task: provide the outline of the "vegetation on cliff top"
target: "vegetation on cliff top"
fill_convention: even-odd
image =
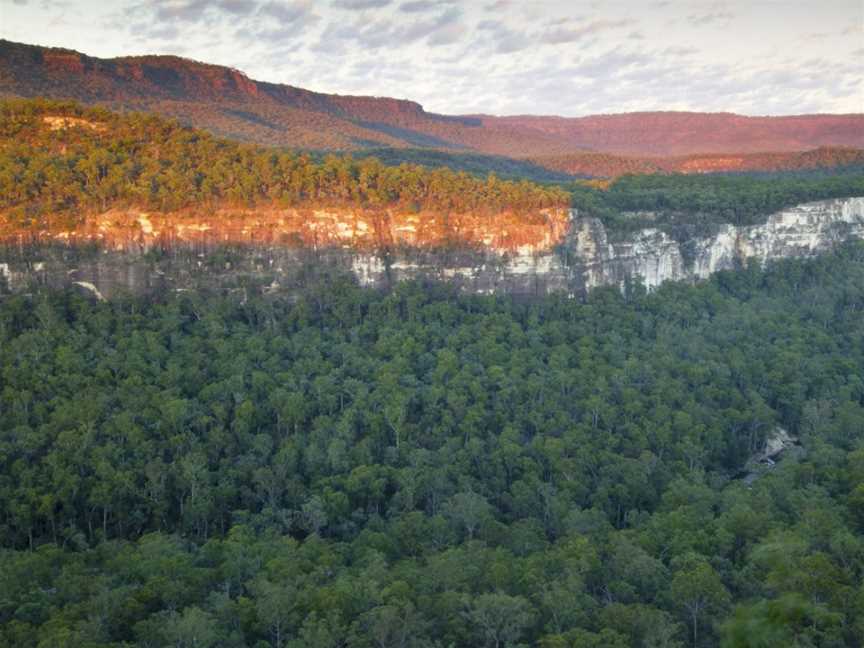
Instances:
[[[722,222],[743,225],[759,223],[775,210],[808,201],[864,195],[864,170],[860,166],[784,173],[688,175],[682,174],[625,175],[601,188],[543,173],[527,164],[503,164],[502,159],[471,155],[457,156],[419,152],[408,157],[436,165],[435,169],[411,163],[389,166],[374,158],[355,159],[343,156],[315,156],[229,142],[159,117],[135,113],[119,115],[100,108],[85,108],[73,103],[38,100],[0,101],[0,206],[12,227],[47,228],[74,227],[83,213],[127,206],[166,211],[279,205],[285,207],[347,207],[368,210],[396,209],[408,212],[498,214],[504,212],[529,217],[544,209],[576,206],[581,215],[601,218],[614,237],[644,227],[661,227],[683,240]],[[492,174],[484,177],[443,167],[449,161],[478,174],[490,163],[512,175],[525,171],[549,183],[542,185],[526,181],[503,180]],[[384,156],[389,161],[404,159],[400,152]],[[635,217],[629,212],[651,212]]]
[[[834,256],[718,275],[700,286],[665,285],[656,292],[597,290],[585,304],[553,296],[525,306],[501,297],[457,297],[444,288],[407,284],[386,295],[341,282],[310,286],[298,299],[231,300],[192,293],[98,304],[69,293],[6,298],[0,306],[0,645],[23,648],[72,647],[324,648],[534,646],[545,648],[678,648],[857,647],[864,634],[864,248],[859,243]],[[750,486],[735,477],[779,424],[803,446]]]
[[[111,206],[135,205],[161,211],[219,206],[279,205],[286,207],[347,207],[376,210],[393,208],[413,212],[496,214],[503,212],[530,215],[547,208],[567,208],[570,196],[558,187],[545,187],[525,181],[504,181],[491,175],[484,179],[443,168],[431,170],[411,163],[389,168],[376,159],[355,160],[344,156],[328,156],[318,163],[305,155],[226,141],[162,118],[140,114],[114,114],[103,109],[82,107],[73,103],[33,100],[0,102],[0,207],[20,226],[47,227],[49,217],[66,214],[74,220],[82,211],[105,210]],[[60,116],[73,117],[82,121],[59,121]]]
[[[612,236],[622,236],[644,227],[658,227],[681,241],[707,232],[717,225],[728,224],[743,226],[763,223],[769,215],[781,209],[816,200],[864,196],[864,166],[778,173],[690,175],[676,174],[630,175],[622,176],[603,189],[584,183],[571,183],[566,185],[571,194],[572,204],[583,215],[601,218]]]
[[[628,174],[646,174],[669,173],[702,174],[745,172],[752,173],[829,169],[864,165],[864,149],[835,146],[823,146],[818,148],[801,151],[774,153],[723,154],[703,155],[695,154],[677,157],[625,156],[599,152],[580,152],[559,156],[537,157],[531,159],[536,165],[566,174],[613,178]]]

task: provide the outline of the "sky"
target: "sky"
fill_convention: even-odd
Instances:
[[[749,115],[864,112],[864,0],[648,0],[624,2],[557,0],[0,0],[0,38],[26,43],[69,48],[100,57],[140,54],[172,54],[238,68],[254,79],[283,83],[323,92],[397,97],[415,100],[431,111],[450,114],[527,114],[571,116],[649,110],[731,111]]]

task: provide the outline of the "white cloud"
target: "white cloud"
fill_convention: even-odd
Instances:
[[[333,6],[340,9],[353,10],[375,9],[384,7],[390,4],[391,0],[334,0]]]
[[[588,36],[592,36],[604,31],[613,30],[633,26],[636,22],[631,19],[598,19],[591,21],[579,23],[561,24],[541,34],[540,38],[544,43],[557,44],[576,42]]]

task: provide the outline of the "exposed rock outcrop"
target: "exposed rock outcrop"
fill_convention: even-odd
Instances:
[[[703,279],[720,270],[732,269],[752,259],[764,263],[783,258],[809,256],[831,249],[848,238],[864,236],[864,197],[813,202],[783,210],[769,216],[764,224],[739,227],[728,225],[719,226],[713,235],[689,240],[682,244],[658,229],[642,229],[621,242],[609,243],[603,225],[589,219],[575,220],[572,230],[575,234],[574,255],[584,268],[584,285],[588,289],[601,285],[620,284],[627,279],[641,278],[646,287],[653,288],[665,281],[694,280]]]
[[[279,212],[240,215],[226,225],[225,216],[174,221],[152,213],[106,213],[76,231],[56,234],[31,242],[9,240],[0,251],[0,292],[22,292],[34,284],[54,286],[86,281],[107,298],[125,291],[140,293],[159,287],[185,289],[198,287],[227,288],[241,284],[289,290],[307,280],[310,273],[351,272],[362,285],[385,286],[402,279],[429,278],[453,282],[467,292],[533,295],[558,292],[576,296],[601,285],[622,285],[629,280],[640,280],[650,289],[666,281],[693,281],[756,259],[763,263],[783,258],[809,256],[825,251],[852,237],[864,238],[864,197],[808,203],[772,214],[764,224],[744,227],[720,226],[711,235],[680,242],[657,228],[642,229],[620,240],[612,240],[600,221],[575,214],[546,213],[520,222],[461,216],[442,224],[412,215],[389,214],[374,222],[366,215],[349,212]]]
[[[777,462],[789,456],[800,458],[804,453],[804,449],[800,446],[799,441],[796,437],[792,437],[786,430],[778,426],[773,431],[766,440],[764,448],[759,452],[755,453],[747,462],[741,477],[745,484],[750,485],[773,468]]]

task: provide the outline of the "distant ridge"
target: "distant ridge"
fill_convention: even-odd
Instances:
[[[689,172],[786,168],[804,165],[830,166],[864,161],[855,149],[864,148],[864,115],[810,115],[771,117],[750,117],[727,113],[653,112],[599,115],[577,118],[538,116],[441,115],[427,112],[416,102],[400,99],[318,93],[293,86],[256,81],[237,70],[173,56],[150,55],[100,59],[71,50],[48,48],[0,40],[0,97],[35,97],[67,98],[117,109],[147,110],[174,117],[222,136],[263,144],[320,150],[360,150],[374,148],[430,148],[445,151],[478,153],[524,159],[558,171],[596,175],[614,175],[631,170],[678,170]],[[797,155],[821,147],[819,154]]]

